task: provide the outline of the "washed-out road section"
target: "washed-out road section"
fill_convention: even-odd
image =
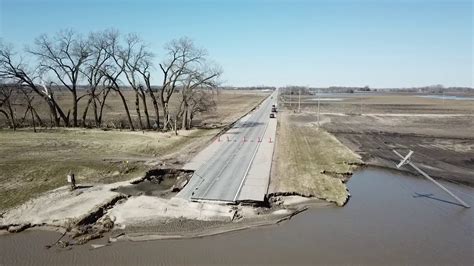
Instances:
[[[188,184],[177,196],[195,201],[237,202],[244,201],[263,201],[267,193],[275,139],[277,119],[269,117],[273,106],[277,100],[277,92],[274,92],[253,111],[235,123],[233,127],[219,137],[183,167],[186,169],[195,170],[194,174]]]

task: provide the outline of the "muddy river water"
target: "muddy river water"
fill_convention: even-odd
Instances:
[[[364,169],[355,174],[348,183],[352,198],[344,208],[333,207],[312,209],[294,217],[291,221],[272,226],[252,229],[197,239],[152,241],[144,242],[118,242],[102,248],[94,249],[88,244],[69,250],[47,250],[44,246],[55,241],[59,236],[54,233],[32,231],[0,236],[0,265],[39,265],[67,264],[136,265],[142,264],[165,265],[188,264],[282,264],[290,265],[301,264],[413,264],[470,265],[474,264],[473,219],[473,208],[467,209],[455,204],[450,197],[431,183],[423,179],[377,169]],[[469,204],[474,205],[474,188],[448,183],[449,188]],[[96,243],[105,242],[99,239]]]

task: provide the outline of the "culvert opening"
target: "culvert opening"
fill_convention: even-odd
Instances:
[[[174,169],[150,169],[142,179],[135,181],[130,185],[118,187],[114,191],[131,196],[138,196],[143,195],[160,197],[165,198],[170,198],[185,187],[194,173],[192,170]]]

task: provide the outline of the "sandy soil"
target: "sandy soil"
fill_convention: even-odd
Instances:
[[[32,226],[51,225],[65,228],[72,224],[78,223],[95,210],[110,203],[119,197],[124,197],[124,195],[111,191],[114,188],[128,184],[128,182],[119,182],[111,184],[94,186],[88,185],[81,185],[77,190],[71,191],[69,187],[65,186],[51,191],[42,195],[4,213],[0,220],[0,224],[3,228],[12,225],[28,224]]]
[[[90,240],[103,237],[108,231],[112,230],[111,237],[120,235],[122,239],[141,240],[196,237],[216,234],[253,227],[274,224],[289,219],[294,215],[306,209],[308,205],[315,204],[321,207],[321,202],[295,196],[291,197],[276,197],[272,199],[271,207],[255,207],[247,205],[223,205],[210,203],[192,202],[178,198],[166,199],[154,196],[129,196],[116,192],[117,189],[135,183],[140,180],[134,180],[93,186],[83,185],[71,192],[69,187],[62,187],[44,194],[4,213],[0,219],[0,231],[18,232],[33,227],[42,230],[49,230],[55,228],[69,233],[60,243],[66,247],[72,244],[83,244]]]
[[[298,196],[275,196],[270,199],[270,206],[263,207],[244,205],[221,205],[183,202],[183,206],[194,206],[194,213],[189,216],[161,217],[156,216],[151,220],[144,219],[121,226],[115,227],[111,234],[113,240],[118,239],[136,241],[164,239],[192,238],[219,234],[263,226],[274,225],[289,220],[294,216],[306,210],[311,207],[328,207],[334,205],[323,200]],[[211,212],[210,215],[203,215],[197,211],[201,209],[200,204],[204,207],[204,211]],[[229,213],[221,212],[227,209]]]

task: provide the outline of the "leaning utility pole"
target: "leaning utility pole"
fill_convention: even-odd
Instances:
[[[466,208],[470,208],[470,206],[458,197],[455,195],[445,187],[440,184],[419,168],[410,161],[410,158],[413,153],[414,152],[410,150],[406,157],[403,156],[399,153],[397,151],[393,150],[394,153],[401,158],[402,158],[402,161],[395,167],[399,168],[404,165],[407,164],[414,168],[416,170],[426,178],[431,181],[436,185],[446,192],[459,202],[462,206]]]

